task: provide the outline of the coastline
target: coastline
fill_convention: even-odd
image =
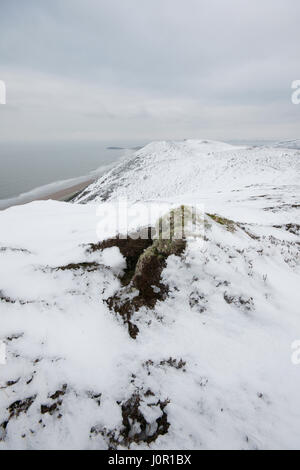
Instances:
[[[83,174],[82,176],[65,179],[59,179],[49,183],[34,187],[32,189],[26,190],[17,195],[3,198],[0,198],[0,212],[14,206],[17,206],[29,203],[34,201],[49,200],[63,201],[68,202],[87,187],[98,179],[121,161],[126,158],[141,147],[124,148],[118,147],[106,148],[107,152],[113,150],[118,151],[118,153],[113,153],[113,159],[109,158],[110,162],[104,161],[101,165],[101,161],[99,161],[100,166],[97,166],[96,169],[86,170],[90,173]]]
[[[97,180],[97,178],[95,178],[66,188],[50,194],[45,196],[39,197],[32,200],[49,200],[49,199],[61,201],[65,201],[65,202],[69,201],[79,193],[91,184]]]
[[[44,194],[40,196],[35,196],[33,195],[23,200],[17,201],[19,200],[12,200],[10,204],[8,199],[7,201],[9,203],[7,205],[3,204],[1,207],[1,199],[0,202],[0,212],[14,206],[17,206],[29,203],[34,201],[51,200],[61,201],[68,202],[79,193],[99,178],[99,176],[91,178],[80,183],[74,184],[53,192],[49,192],[48,194]]]

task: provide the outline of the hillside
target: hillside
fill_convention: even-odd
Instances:
[[[219,192],[231,191],[250,186],[283,185],[299,184],[300,164],[299,151],[278,148],[237,147],[217,142],[188,140],[180,142],[154,142],[146,146],[129,158],[118,165],[92,185],[77,198],[76,202],[86,203],[92,201],[114,200],[119,197],[126,197],[133,201],[158,199],[190,196],[197,199],[213,195]]]
[[[300,139],[295,139],[297,140],[283,141],[276,144],[276,147],[286,148],[295,149],[300,149]]]
[[[110,171],[78,196],[75,203],[40,201],[0,211],[0,338],[7,347],[7,364],[0,366],[0,449],[61,449],[147,449],[299,449],[298,433],[300,420],[300,369],[291,360],[293,342],[300,339],[300,151],[277,148],[248,148],[207,141],[157,142],[148,145]],[[172,212],[181,206],[201,208],[203,217],[198,220],[202,228],[197,235],[189,234],[183,242],[160,243],[152,236],[146,240],[113,238],[119,233],[111,215],[118,207],[119,199],[127,198],[130,209],[128,228],[130,235],[157,222],[161,209]],[[149,221],[148,210],[154,207],[153,219]]]

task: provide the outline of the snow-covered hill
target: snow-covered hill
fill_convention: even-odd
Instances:
[[[19,448],[33,449],[56,448],[101,449],[113,448],[192,449],[232,448],[241,449],[299,448],[300,406],[300,367],[291,363],[292,343],[300,338],[300,155],[298,150],[240,148],[214,142],[187,141],[174,143],[151,143],[87,189],[77,200],[85,205],[42,200],[0,212],[0,338],[7,346],[7,364],[0,366],[0,449]],[[203,236],[190,237],[181,251],[165,256],[159,287],[153,286],[153,303],[138,291],[130,270],[130,284],[124,285],[124,275],[136,252],[142,253],[145,244],[135,241],[127,248],[125,242],[112,241],[117,229],[101,219],[106,210],[117,206],[119,196],[128,198],[133,216],[128,220],[130,233],[147,224],[147,210],[141,212],[139,201],[144,201],[146,207],[167,202],[173,207],[203,205],[205,219]]]
[[[297,140],[283,141],[276,144],[276,147],[286,148],[293,149],[300,149],[300,139],[295,139]]]
[[[144,200],[168,198],[176,196],[192,195],[197,198],[220,191],[230,191],[252,185],[271,185],[298,184],[300,171],[300,155],[299,151],[277,148],[237,147],[217,142],[188,140],[181,142],[155,142],[146,146],[128,159],[122,162],[92,185],[77,198],[77,202],[85,203],[91,201],[111,200],[121,197],[127,197],[131,200]]]

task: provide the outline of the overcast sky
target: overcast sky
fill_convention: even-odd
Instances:
[[[0,140],[32,141],[53,140],[145,141],[161,139],[206,138],[218,140],[247,139],[273,139],[277,140],[299,138],[300,107],[291,103],[291,82],[300,78],[299,46],[300,42],[300,0],[38,0],[0,0],[0,79],[7,83],[7,105],[0,105]]]

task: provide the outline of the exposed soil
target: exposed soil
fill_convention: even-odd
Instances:
[[[155,397],[155,394],[149,389],[142,395],[140,390],[136,391],[128,400],[122,403],[117,403],[121,406],[122,422],[122,428],[108,431],[104,428],[94,426],[90,431],[92,436],[102,435],[108,442],[110,451],[120,446],[130,448],[131,444],[138,444],[142,442],[149,444],[155,441],[159,436],[167,433],[170,426],[167,417],[166,407],[170,401],[167,400],[163,401],[154,399],[152,403],[146,402],[148,407],[155,407],[159,409],[160,415],[153,423],[148,423],[141,410],[141,404],[145,404],[145,400],[150,397]]]
[[[137,232],[132,233],[127,236],[118,235],[117,237],[108,239],[98,243],[88,245],[86,250],[90,253],[97,251],[101,251],[107,248],[118,247],[122,255],[125,257],[127,266],[121,279],[122,284],[125,285],[129,284],[133,276],[137,262],[142,253],[153,243],[154,229],[151,227],[147,227]]]
[[[146,306],[153,308],[157,300],[163,300],[163,299],[168,291],[168,287],[161,283],[161,274],[166,265],[167,259],[169,256],[173,254],[178,256],[182,254],[186,246],[186,240],[182,240],[155,240],[151,246],[140,257],[136,266],[135,273],[132,279],[133,286],[138,289],[145,302]]]
[[[135,394],[122,405],[122,421],[124,428],[121,433],[123,437],[125,446],[126,444],[127,446],[133,442],[138,443],[142,441],[146,442],[149,444],[157,439],[158,435],[163,435],[167,433],[170,425],[167,420],[167,414],[165,411],[168,401],[161,402],[160,400],[148,406],[152,406],[159,407],[161,411],[161,416],[156,421],[156,430],[151,432],[151,427],[144,417],[139,408],[141,401],[140,394]],[[138,424],[141,432],[132,433],[132,431],[137,423]]]
[[[124,275],[121,280],[124,287],[113,296],[107,299],[107,303],[110,309],[119,314],[128,328],[129,335],[135,340],[139,331],[137,326],[131,321],[133,313],[142,307],[153,308],[158,300],[163,300],[166,296],[168,292],[168,287],[161,282],[161,274],[166,265],[167,259],[171,254],[179,255],[184,251],[186,244],[186,240],[162,240],[142,239],[109,239],[101,244],[102,247],[121,246],[120,251],[126,259],[127,267],[124,280]],[[150,234],[152,228],[148,228]]]

